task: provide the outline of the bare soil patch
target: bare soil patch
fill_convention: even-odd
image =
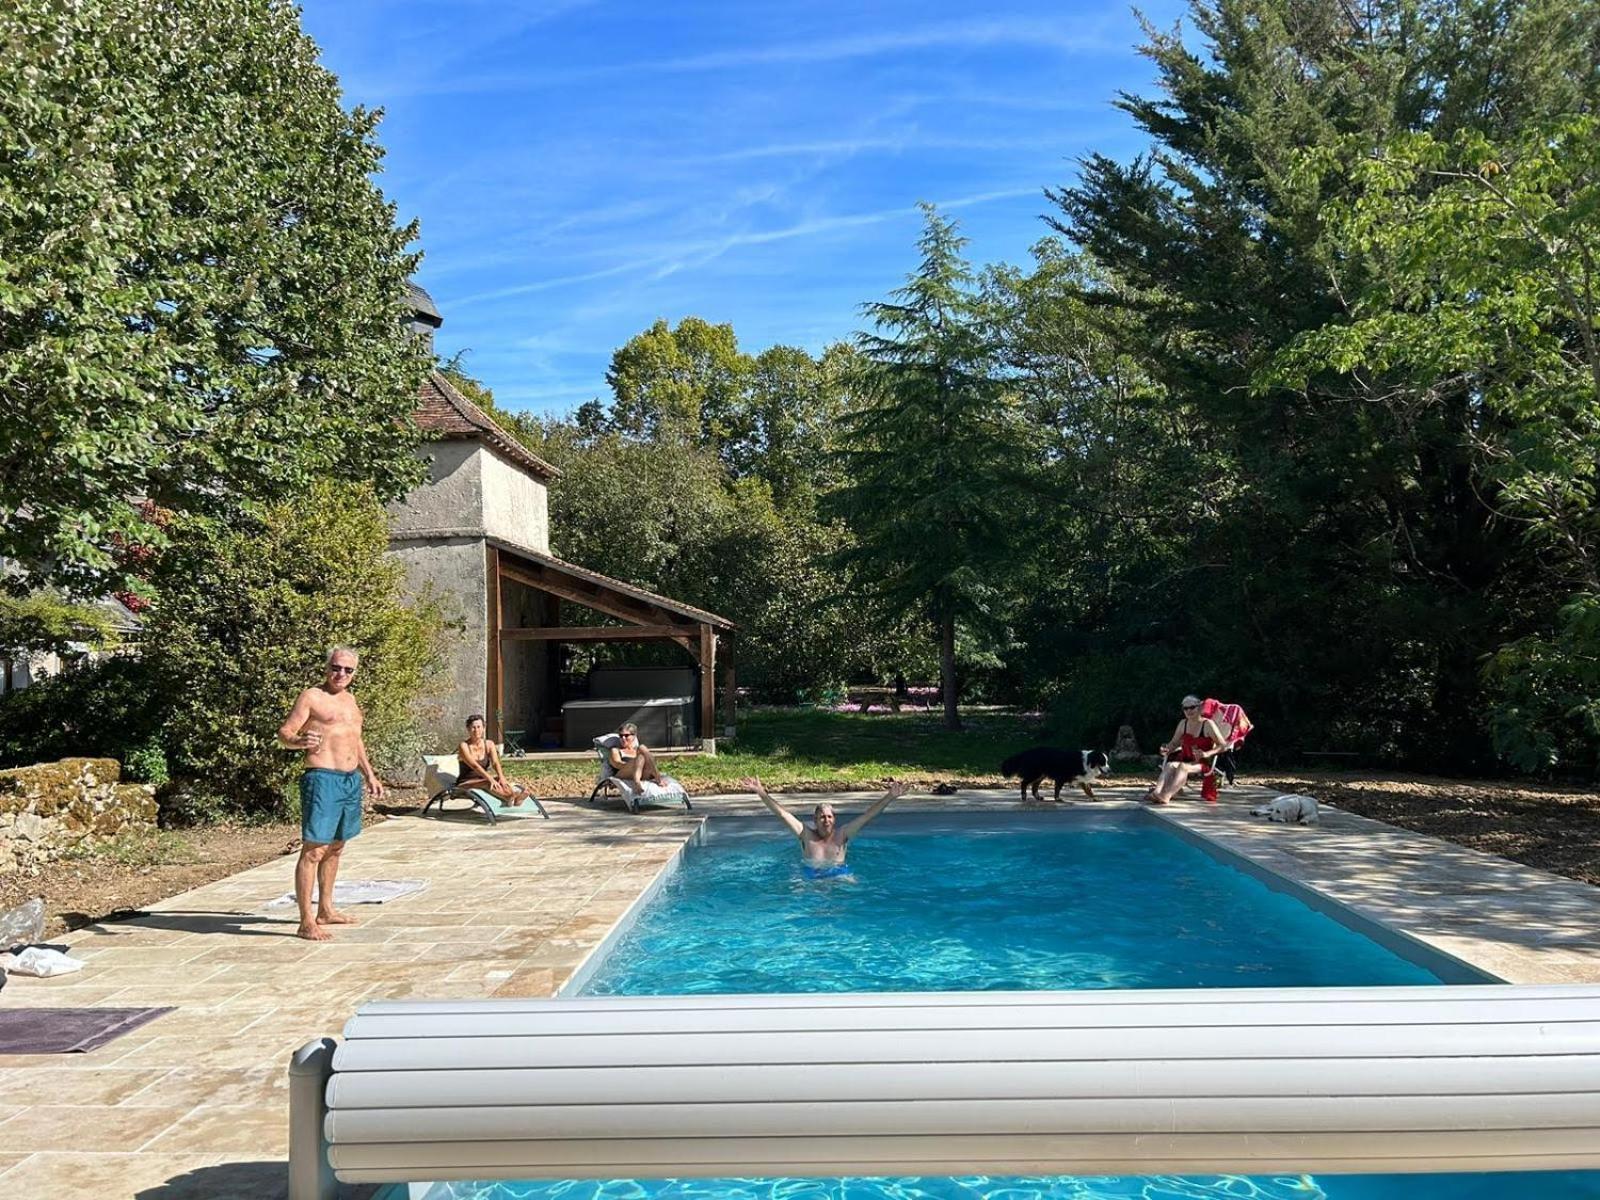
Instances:
[[[1509,781],[1458,780],[1390,773],[1297,771],[1253,775],[1241,781],[1307,794],[1351,812],[1600,886],[1600,797],[1594,789]]]

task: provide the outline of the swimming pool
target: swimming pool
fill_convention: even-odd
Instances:
[[[855,879],[807,880],[801,873],[792,839],[773,836],[771,821],[716,820],[632,926],[567,991],[601,995],[1305,986],[1373,986],[1486,980],[1426,948],[1394,937],[1385,946],[1337,919],[1332,905],[1319,911],[1285,888],[1230,865],[1146,814],[1134,812],[966,819],[908,816],[885,818],[850,851]]]
[[[855,880],[807,881],[799,873],[793,843],[763,824],[716,818],[673,873],[568,989],[590,995],[760,992],[957,990],[1441,984],[1485,978],[1417,944],[1364,926],[1358,918],[1182,836],[1143,812],[975,820],[906,816],[882,822],[851,851]],[[872,1200],[1509,1200],[1600,1200],[1600,1172],[1511,1175],[1024,1177],[634,1180],[411,1185],[410,1200]]]

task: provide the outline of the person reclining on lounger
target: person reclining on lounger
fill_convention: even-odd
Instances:
[[[810,878],[823,878],[848,875],[850,871],[845,861],[847,843],[908,788],[908,783],[892,782],[884,794],[861,815],[841,828],[838,824],[832,804],[822,803],[815,806],[812,826],[806,826],[771,797],[757,776],[741,780],[741,786],[757,795],[766,806],[785,823],[800,841],[804,870]]]
[[[618,731],[619,743],[610,749],[608,757],[617,777],[633,789],[637,796],[652,797],[666,793],[683,793],[683,788],[674,778],[660,774],[650,750],[640,742],[636,724],[629,722],[620,726]]]
[[[467,739],[457,746],[460,771],[455,787],[487,791],[505,803],[515,806],[522,804],[532,794],[525,783],[512,784],[505,776],[496,745],[485,738],[485,721],[482,715],[474,714],[466,719]]]

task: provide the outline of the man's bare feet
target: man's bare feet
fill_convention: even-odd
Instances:
[[[355,925],[359,924],[358,920],[343,913],[330,910],[326,912],[319,912],[316,919],[320,925]]]
[[[320,941],[332,940],[332,935],[321,928],[319,924],[314,922],[309,924],[303,923],[298,927],[297,937],[307,940]]]

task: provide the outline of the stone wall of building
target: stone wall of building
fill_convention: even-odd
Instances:
[[[56,762],[0,771],[0,875],[35,869],[75,849],[85,849],[135,828],[154,828],[157,810],[153,786],[120,783],[120,765],[113,759],[72,758]]]

